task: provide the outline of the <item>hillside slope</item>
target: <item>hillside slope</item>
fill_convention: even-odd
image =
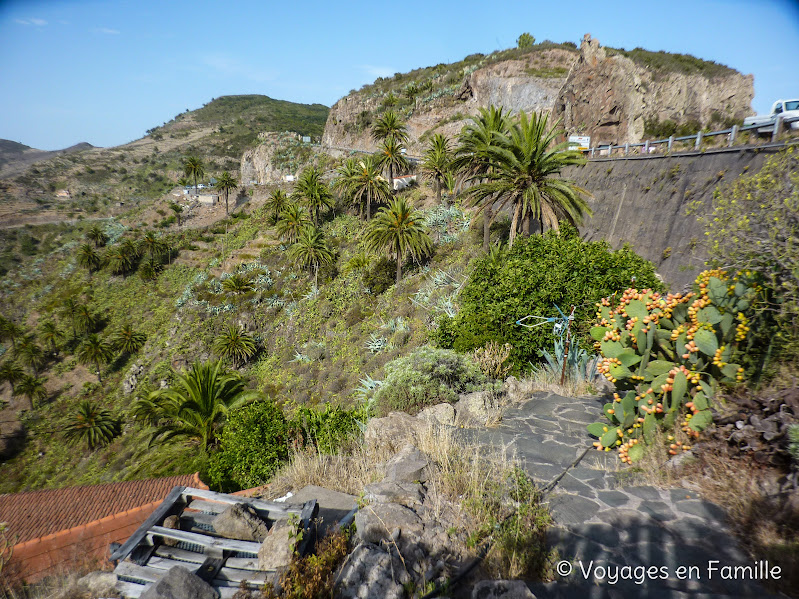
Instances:
[[[183,172],[183,159],[192,154],[203,160],[207,177],[213,177],[228,169],[237,178],[239,160],[244,151],[257,143],[259,133],[290,130],[314,137],[321,135],[328,111],[326,106],[297,104],[257,95],[219,97],[197,110],[182,113],[163,125],[150,129],[144,137],[124,145],[109,148],[77,147],[70,153],[63,152],[6,177],[0,176],[0,197],[3,206],[0,221],[5,226],[16,226],[29,222],[57,222],[64,218],[117,215],[144,201],[158,199],[175,187]],[[10,155],[19,155],[28,151],[9,147]],[[61,189],[70,192],[68,197],[55,197]]]

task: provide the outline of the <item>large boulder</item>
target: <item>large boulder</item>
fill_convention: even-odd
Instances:
[[[404,585],[410,582],[411,578],[400,559],[371,544],[363,544],[356,547],[335,578],[336,582],[336,596],[346,599],[403,599],[406,595]]]
[[[157,582],[153,583],[146,588],[141,595],[140,599],[218,599],[218,595],[215,589],[206,582],[182,566],[174,566]]]
[[[245,504],[237,503],[231,505],[215,517],[212,524],[216,532],[221,536],[232,539],[260,542],[264,541],[269,531],[267,525],[258,515],[253,508]]]
[[[364,437],[368,447],[373,448],[384,447],[395,451],[403,447],[407,444],[415,442],[428,425],[424,422],[403,412],[391,412],[388,416],[381,418],[373,418],[369,420]]]
[[[386,464],[386,481],[406,483],[423,482],[427,482],[429,475],[430,462],[426,455],[412,445],[405,445],[403,449],[390,459]]]
[[[459,400],[455,405],[455,409],[458,419],[461,423],[472,424],[483,424],[498,412],[498,407],[495,395],[487,391],[476,391],[478,392],[467,393],[459,395]]]
[[[364,487],[365,496],[364,497],[365,501],[373,503],[396,503],[408,506],[420,504],[423,499],[422,485],[417,483],[405,483],[399,482],[383,481],[369,484]]]
[[[261,570],[276,570],[289,566],[294,550],[295,544],[298,538],[298,528],[296,524],[292,524],[287,520],[280,520],[275,522],[258,550],[258,568]]]
[[[22,422],[15,417],[9,417],[4,414],[4,419],[0,420],[0,459],[9,459],[18,453],[24,444],[26,436],[26,431]]]
[[[424,528],[422,521],[411,509],[394,503],[367,505],[356,514],[355,521],[358,539],[365,543],[378,543],[382,540],[396,540],[401,537],[415,537],[421,534]]]
[[[456,416],[455,408],[450,403],[442,403],[426,408],[417,414],[417,418],[429,423],[436,425],[455,426]]]

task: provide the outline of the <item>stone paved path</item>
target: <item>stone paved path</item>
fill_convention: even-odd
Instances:
[[[571,598],[644,598],[769,597],[758,581],[762,571],[727,570],[723,567],[748,566],[754,570],[755,564],[738,545],[728,529],[724,510],[684,489],[660,489],[649,486],[621,486],[619,480],[620,463],[614,453],[601,453],[592,449],[573,467],[575,462],[595,440],[586,431],[587,424],[601,420],[602,401],[597,398],[568,398],[540,392],[527,402],[506,412],[500,425],[491,429],[462,429],[461,434],[477,441],[503,447],[517,458],[529,475],[543,487],[570,468],[546,497],[556,524],[550,531],[549,542],[569,565],[561,565],[563,577],[557,582],[531,586],[538,597]]]

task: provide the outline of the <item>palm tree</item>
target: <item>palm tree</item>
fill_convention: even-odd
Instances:
[[[363,200],[366,199],[366,221],[370,219],[372,199],[381,202],[390,200],[391,192],[387,180],[380,175],[379,168],[374,157],[370,155],[360,160],[354,159],[347,160],[337,171],[338,176],[334,183],[334,187],[344,193],[350,195],[357,204],[359,209],[359,218],[363,218]]]
[[[121,432],[121,424],[119,418],[114,417],[111,412],[101,408],[87,399],[80,403],[76,412],[64,430],[66,439],[71,442],[86,441],[90,450],[108,443]]]
[[[123,323],[112,340],[113,349],[120,353],[130,355],[136,352],[143,347],[146,341],[146,335],[140,332],[135,331],[133,327],[130,323]]]
[[[237,189],[239,182],[226,171],[224,171],[215,185],[215,189],[225,195],[226,216],[228,213],[228,200],[230,191]]]
[[[221,285],[224,290],[235,295],[240,295],[252,291],[254,287],[251,276],[236,273],[222,281]]]
[[[289,197],[283,190],[277,189],[270,195],[265,204],[266,209],[271,213],[272,222],[276,222],[280,214],[289,202]]]
[[[59,341],[63,339],[64,334],[57,326],[55,322],[51,321],[43,322],[40,327],[44,343],[49,345],[53,354],[57,352],[58,347],[57,346]]]
[[[297,239],[302,229],[307,228],[311,224],[309,219],[303,208],[295,204],[289,204],[282,212],[276,226],[277,233],[283,240],[289,243],[294,243]]]
[[[496,134],[496,145],[487,150],[492,167],[486,178],[486,182],[480,183],[469,190],[470,195],[478,202],[488,199],[500,201],[500,210],[506,206],[513,206],[513,214],[509,242],[511,248],[521,222],[529,235],[530,218],[540,220],[542,232],[545,226],[557,231],[559,220],[566,220],[575,226],[581,223],[583,215],[592,213],[582,195],[591,195],[588,191],[558,177],[562,169],[567,165],[580,164],[584,161],[579,151],[564,151],[566,143],[553,145],[555,138],[561,133],[554,128],[547,131],[548,116],[533,113],[529,119],[525,113],[521,113],[519,122],[513,125],[509,134]]]
[[[409,164],[403,153],[404,145],[397,138],[390,136],[382,142],[377,154],[377,162],[380,167],[388,169],[389,176],[388,181],[390,189],[394,189],[394,169],[396,168],[398,172],[409,169]]]
[[[162,256],[167,248],[167,244],[152,231],[148,231],[143,237],[140,242],[145,251],[149,254],[150,261],[154,261],[158,257]]]
[[[135,256],[131,251],[132,242],[126,240],[125,242],[111,247],[107,250],[105,255],[112,273],[118,275],[128,273],[133,267]]]
[[[178,179],[177,184],[182,187],[186,187],[190,185],[190,180],[184,176]]]
[[[429,254],[432,249],[432,242],[423,223],[424,217],[422,213],[416,210],[402,198],[396,198],[387,207],[380,210],[366,231],[366,242],[370,249],[377,250],[387,250],[389,254],[395,256],[397,263],[396,284],[400,283],[402,264],[408,255],[417,258]]]
[[[77,256],[79,264],[87,269],[91,277],[92,271],[99,269],[102,263],[102,259],[94,247],[87,243],[80,245]]]
[[[38,371],[44,363],[44,353],[41,347],[36,343],[33,335],[25,335],[18,343],[14,351],[15,355],[17,355],[22,363],[32,369],[34,376],[38,376]]]
[[[108,238],[102,230],[98,225],[94,225],[88,230],[86,235],[88,239],[94,243],[97,248],[105,246],[108,240]]]
[[[301,231],[296,243],[289,248],[288,256],[293,259],[302,267],[312,267],[314,272],[314,287],[318,289],[318,272],[321,265],[331,265],[334,259],[334,254],[325,241],[322,233],[319,229],[308,227]]]
[[[24,375],[16,388],[16,393],[25,396],[29,402],[29,409],[34,409],[36,403],[45,400],[48,394],[44,385],[44,381],[36,376]]]
[[[230,325],[214,340],[213,349],[220,357],[233,360],[234,369],[245,363],[256,351],[256,344],[252,335],[242,328],[234,325]]]
[[[12,348],[16,349],[16,344],[17,340],[23,337],[24,333],[23,329],[12,321],[0,316],[0,340],[9,340],[12,344]]]
[[[11,361],[7,360],[0,365],[0,381],[9,383],[12,396],[16,395],[16,384],[23,379],[26,375],[23,369],[19,365]]]
[[[181,215],[183,211],[183,207],[175,202],[170,202],[169,206],[175,215],[177,220],[177,226],[180,227],[181,225]]]
[[[421,165],[422,173],[427,177],[434,180],[436,184],[436,198],[438,204],[441,200],[441,193],[442,181],[446,176],[449,171],[452,158],[452,153],[449,140],[441,134],[436,134],[431,141],[430,145],[426,151]]]
[[[96,366],[97,372],[98,382],[101,382],[101,364],[108,362],[113,356],[113,348],[111,344],[103,340],[96,334],[92,333],[87,336],[77,350],[77,357],[80,362],[87,365],[92,364]]]
[[[92,331],[97,327],[99,319],[91,310],[87,304],[84,303],[79,305],[75,309],[75,314],[76,330],[82,333],[87,333]]]
[[[153,392],[145,399],[138,401],[134,406],[133,413],[135,417],[145,420],[157,427],[151,439],[151,444],[159,440],[163,442],[176,438],[185,438],[198,442],[204,453],[215,442],[216,434],[230,410],[262,396],[259,392],[245,390],[245,382],[237,375],[224,372],[220,361],[215,362],[194,363],[189,373],[175,373],[177,380],[175,386]]]
[[[495,146],[495,141],[497,134],[506,133],[509,128],[508,116],[503,113],[503,109],[492,106],[488,108],[479,108],[480,114],[471,124],[465,126],[459,135],[459,145],[451,167],[459,172],[464,179],[473,183],[482,183],[492,169],[489,149]],[[483,223],[483,251],[488,253],[490,241],[490,228],[494,215],[493,211],[494,197],[489,196],[484,199],[482,208],[485,212]]]
[[[77,338],[78,334],[78,321],[77,319],[78,311],[81,305],[75,298],[67,298],[62,302],[61,314],[70,318],[72,322],[73,330],[73,337]]]
[[[407,125],[401,120],[393,110],[388,110],[376,121],[372,128],[372,137],[375,141],[380,142],[392,137],[402,142],[408,143]]]
[[[201,160],[195,156],[189,156],[184,162],[184,175],[187,177],[193,177],[195,189],[195,195],[197,195],[197,178],[202,178],[205,174],[204,166]]]
[[[293,199],[303,201],[313,216],[314,227],[319,225],[319,213],[321,208],[332,208],[333,204],[333,197],[331,192],[329,186],[322,181],[322,171],[315,167],[309,167],[304,170],[297,181],[292,197]]]

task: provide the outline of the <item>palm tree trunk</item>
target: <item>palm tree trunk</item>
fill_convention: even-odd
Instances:
[[[314,288],[317,289],[318,289],[318,276],[319,264],[317,263],[314,265],[315,269],[315,279]]]
[[[100,383],[102,382],[101,377],[101,370],[99,361],[96,361],[98,383]]]
[[[367,189],[367,197],[366,216],[366,220],[368,223],[370,219],[371,205],[371,191]]]
[[[197,180],[197,174],[195,170],[194,175],[194,179],[195,195],[198,195]]]
[[[229,193],[226,189],[225,194],[225,198],[226,212],[226,216],[230,215],[229,214],[228,203],[228,197]]]
[[[403,260],[401,255],[398,252],[397,257],[397,262],[396,281],[396,285],[399,285],[401,277],[401,273],[402,263]]]
[[[528,210],[525,214],[523,218],[523,233],[525,237],[529,237],[531,232],[531,214]]]
[[[491,223],[493,219],[493,212],[491,203],[486,205],[484,217],[483,230],[483,251],[487,253],[489,251],[490,243],[490,229]],[[493,199],[489,201],[493,203]]]
[[[437,175],[435,179],[436,185],[436,191],[437,203],[440,204],[441,202],[441,182],[438,176]]]
[[[516,235],[518,228],[521,209],[521,205],[517,204],[515,208],[510,230],[509,235],[509,248],[512,248]]]
[[[389,164],[389,181],[390,189],[392,194],[394,193],[394,189],[393,166],[390,162]]]

